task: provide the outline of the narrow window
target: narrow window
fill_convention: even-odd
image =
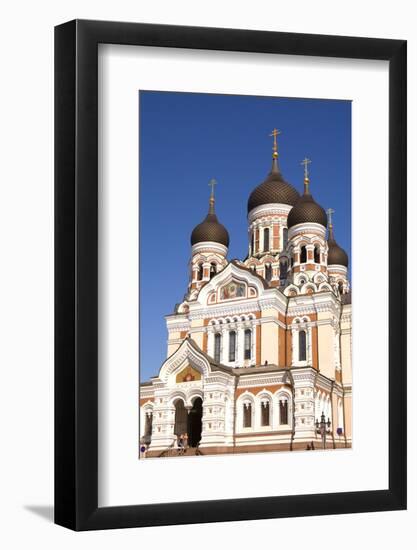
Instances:
[[[217,265],[215,263],[211,263],[210,266],[210,280],[217,272]]]
[[[261,402],[261,425],[264,426],[269,426],[270,424],[270,405],[268,400],[266,400]]]
[[[219,363],[220,361],[221,340],[221,334],[217,333],[216,332],[214,339],[214,360]]]
[[[146,415],[145,426],[144,435],[147,436],[151,436],[152,432],[152,423],[153,417],[152,412],[147,412]]]
[[[253,256],[254,252],[255,242],[255,237],[254,232],[252,232],[251,239],[251,253]]]
[[[266,264],[265,267],[265,278],[268,282],[271,281],[272,277],[272,268],[270,264]]]
[[[294,253],[291,258],[291,269],[294,265]]]
[[[314,262],[318,264],[320,263],[320,249],[318,245],[316,245],[314,249]]]
[[[203,264],[201,263],[199,264],[198,265],[197,280],[202,280],[203,276]]]
[[[249,402],[247,402],[243,404],[243,427],[246,428],[250,428],[252,425],[252,404]]]
[[[281,261],[280,264],[280,280],[286,280],[287,276],[287,262],[285,261]]]
[[[251,349],[252,341],[251,343],[252,337],[252,333],[250,329],[246,329],[244,333],[244,359],[251,359]]]
[[[301,247],[300,262],[301,263],[306,263],[307,259],[307,251],[305,246],[304,245]]]
[[[299,333],[299,361],[305,361],[306,359],[306,333],[304,330],[300,330]]]
[[[287,247],[288,241],[288,230],[287,228],[283,228],[283,248],[285,249]]]
[[[265,228],[263,232],[263,240],[264,238],[263,245],[263,251],[265,252],[269,250],[270,232],[269,228]]]
[[[283,425],[287,425],[288,423],[288,403],[287,399],[283,399],[279,401],[280,415],[280,424]]]
[[[229,336],[229,362],[233,362],[235,361],[236,343],[236,332],[234,331],[230,331]]]

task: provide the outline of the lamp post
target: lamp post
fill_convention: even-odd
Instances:
[[[322,440],[323,444],[323,449],[326,449],[326,434],[330,434],[330,430],[331,422],[329,418],[327,419],[327,423],[325,417],[324,412],[322,412],[320,423],[317,419],[315,425],[316,429],[316,433],[321,435]]]

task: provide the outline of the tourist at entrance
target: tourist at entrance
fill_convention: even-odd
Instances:
[[[178,437],[177,441],[178,453],[179,455],[183,454],[184,450],[184,439],[183,434],[180,434]]]

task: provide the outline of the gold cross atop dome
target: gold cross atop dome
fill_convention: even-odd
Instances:
[[[333,225],[332,220],[332,214],[336,213],[335,212],[335,210],[331,208],[328,208],[326,212],[327,212],[328,220],[328,226],[332,226]]]
[[[276,128],[275,127],[270,135],[270,137],[273,137],[273,158],[277,158],[278,156],[278,149],[277,136],[281,134],[282,132]]]
[[[301,165],[304,165],[304,179],[307,180],[309,179],[308,166],[312,161],[306,157],[301,161]]]
[[[218,184],[218,183],[213,177],[209,182],[208,184],[211,188],[211,197],[215,198],[214,197],[214,186]]]

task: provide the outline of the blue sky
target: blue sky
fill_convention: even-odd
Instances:
[[[210,189],[207,184],[211,178],[216,178],[216,212],[220,222],[227,227],[230,237],[229,258],[245,258],[247,251],[247,200],[250,193],[267,175],[271,166],[272,139],[269,135],[275,126],[283,133],[279,137],[279,161],[283,176],[301,192],[303,185],[303,169],[299,162],[306,156],[311,159],[310,170],[311,191],[316,201],[326,209],[330,207],[335,210],[334,223],[336,240],[350,255],[351,239],[351,102],[345,101],[299,99],[144,91],[139,94],[140,120],[140,301],[140,376],[143,381],[157,373],[166,355],[167,334],[164,316],[173,312],[176,303],[181,302],[187,289],[191,230],[206,217]]]

